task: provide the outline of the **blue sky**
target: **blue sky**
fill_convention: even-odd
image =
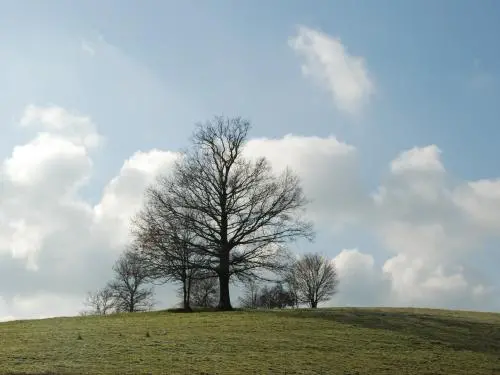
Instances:
[[[14,146],[28,143],[35,133],[18,125],[27,106],[56,107],[90,118],[105,140],[98,148],[91,150],[92,172],[78,194],[90,208],[102,201],[105,187],[120,173],[123,163],[137,151],[147,152],[153,148],[175,151],[186,145],[194,123],[218,114],[240,115],[253,121],[252,138],[282,139],[287,133],[308,139],[313,136],[325,139],[331,136],[356,148],[358,161],[355,172],[366,197],[391,178],[389,165],[399,154],[414,147],[436,145],[442,152],[433,155],[444,165],[448,191],[481,179],[495,180],[500,174],[497,163],[500,158],[499,140],[500,46],[497,41],[500,30],[500,4],[495,1],[277,1],[273,2],[187,1],[47,1],[41,2],[1,1],[0,31],[0,80],[1,160],[13,157]],[[301,27],[341,44],[347,55],[361,58],[373,89],[362,109],[353,114],[341,109],[323,82],[316,82],[303,74],[304,56],[290,45],[300,33]],[[317,222],[318,240],[312,245],[301,245],[301,249],[322,251],[333,258],[343,249],[359,249],[361,254],[372,256],[379,268],[395,253],[387,250],[387,242],[376,240],[377,233],[385,232],[349,206],[349,215],[356,213],[356,224],[343,226],[343,230],[330,230],[334,219]],[[495,227],[473,233],[470,238],[481,238],[480,244],[470,245],[466,257],[449,263],[457,265],[466,262],[484,276],[494,288],[499,284],[491,260],[499,260]],[[350,198],[325,194],[312,199],[351,202]],[[331,181],[335,181],[336,169],[325,164],[323,173],[332,173]],[[53,292],[48,288],[32,292],[39,296]],[[338,203],[332,209],[345,210],[348,205]],[[427,304],[419,299],[400,303]],[[486,308],[490,307],[470,302],[469,307]],[[5,257],[10,259],[10,246],[5,246]],[[37,253],[42,255],[46,245],[44,241]],[[492,192],[492,206],[498,203]],[[429,225],[438,222],[433,215]],[[386,221],[392,223],[397,219],[392,216]]]
[[[113,156],[121,157],[134,148],[157,146],[175,148],[183,144],[191,123],[216,113],[236,113],[254,119],[254,135],[277,136],[287,133],[326,135],[332,133],[362,147],[376,165],[381,165],[401,149],[428,143],[439,143],[448,168],[463,176],[474,178],[489,176],[490,170],[487,160],[495,160],[500,152],[494,143],[499,131],[496,125],[500,109],[496,106],[499,50],[496,41],[500,6],[494,1],[485,1],[480,4],[468,1],[374,2],[316,2],[312,5],[297,1],[283,2],[248,2],[237,5],[225,1],[202,2],[189,1],[181,2],[153,1],[141,5],[122,1],[78,2],[51,1],[30,3],[4,1],[1,29],[4,63],[11,65],[18,59],[7,85],[14,93],[4,90],[7,108],[23,107],[25,98],[73,106],[107,122],[110,105],[122,106],[141,95],[138,90],[147,90],[146,83],[129,82],[112,69],[112,57],[100,66],[76,56],[81,39],[92,41],[100,35],[128,59],[152,81],[151,85],[164,94],[164,100],[151,99],[137,105],[142,108],[121,108],[126,121],[114,120],[139,138],[113,138],[122,145],[113,149]],[[340,38],[351,53],[365,57],[377,83],[378,96],[364,118],[357,123],[336,113],[327,95],[318,91],[300,76],[296,60],[286,42],[300,23]],[[156,112],[150,117],[143,118],[144,112]],[[123,93],[120,82],[129,87]],[[158,145],[158,134],[164,139]]]

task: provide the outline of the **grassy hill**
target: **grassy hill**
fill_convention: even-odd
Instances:
[[[500,374],[500,314],[414,309],[321,309],[316,311],[208,312],[186,314],[167,312],[159,312],[101,317],[82,317],[12,322],[0,324],[0,373],[33,374],[261,374],[445,374]]]

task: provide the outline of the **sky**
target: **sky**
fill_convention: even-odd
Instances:
[[[241,116],[252,122],[246,156],[266,156],[277,172],[289,165],[301,178],[304,189],[311,202],[306,213],[314,222],[317,234],[314,243],[299,242],[290,246],[295,253],[318,252],[334,261],[340,277],[339,292],[327,306],[412,306],[500,311],[500,164],[500,107],[500,3],[494,0],[390,1],[201,1],[47,0],[43,2],[0,0],[0,185],[0,320],[79,314],[86,293],[104,285],[111,276],[111,266],[129,240],[129,220],[141,206],[144,188],[160,173],[167,172],[192,133],[195,124],[216,115]],[[159,307],[173,306],[177,301],[173,287],[157,287]]]

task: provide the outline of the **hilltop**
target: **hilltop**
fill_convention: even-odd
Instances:
[[[9,322],[0,324],[0,373],[33,374],[218,374],[419,374],[500,374],[500,314],[420,309],[363,309],[341,308],[335,309],[268,311],[200,312],[185,314],[161,311],[148,313],[122,314],[103,317],[81,317]]]

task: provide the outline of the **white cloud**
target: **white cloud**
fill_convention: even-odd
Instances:
[[[69,111],[63,108],[54,105],[48,106],[41,106],[29,105],[25,110],[23,115],[20,121],[20,125],[27,128],[40,127],[46,131],[50,131],[52,135],[60,135],[77,144],[90,148],[98,146],[103,139],[96,131],[95,125],[89,117],[80,115]]]
[[[422,148],[416,147],[403,152],[395,159],[390,164],[392,172],[396,174],[410,171],[433,172],[431,171],[440,172],[444,172],[444,168],[440,160],[441,150],[435,145],[430,145]]]
[[[58,178],[62,169],[68,173],[63,176],[67,183],[78,183],[78,177],[88,174],[81,171],[89,171],[91,166],[91,161],[87,154],[87,150],[85,147],[70,141],[65,138],[46,133],[42,133],[30,142],[22,146],[16,146],[13,151],[11,157],[4,162],[4,171],[9,180],[15,184],[29,186],[33,186],[49,182],[52,185],[51,177]],[[71,178],[67,175],[73,175]],[[76,171],[73,167],[77,167]]]
[[[154,182],[155,177],[159,174],[168,171],[179,156],[178,153],[153,149],[148,152],[136,152],[132,157],[125,161],[118,176],[112,179],[109,184],[105,187],[102,199],[94,208],[95,219],[96,227],[110,233],[106,234],[110,241],[110,246],[116,247],[125,245],[129,238],[129,229],[128,224],[130,220],[138,211],[142,205],[145,190],[147,186]]]
[[[384,263],[383,270],[392,280],[393,298],[400,303],[418,305],[460,307],[488,305],[487,298],[491,296],[493,289],[488,289],[488,293],[481,295],[476,292],[485,288],[480,277],[472,277],[466,266],[470,258],[483,249],[485,237],[481,228],[482,222],[465,211],[464,207],[475,210],[482,215],[488,215],[486,205],[481,208],[476,204],[479,194],[468,187],[477,186],[477,182],[460,182],[450,183],[453,179],[447,173],[440,159],[440,150],[435,145],[403,151],[390,163],[391,175],[373,196],[378,221],[373,227],[384,247],[395,255]],[[488,187],[486,195],[490,199],[494,196]]]
[[[389,305],[390,285],[390,281],[375,264],[375,261],[372,255],[360,252],[358,249],[343,249],[333,260],[339,276],[339,292],[329,304],[335,305],[362,306],[375,305]]]
[[[332,37],[322,32],[300,25],[297,35],[289,39],[289,46],[304,59],[302,70],[304,75],[310,77],[317,83],[321,85],[331,92],[336,106],[341,110],[351,114],[358,113],[374,92],[374,85],[370,77],[363,57],[351,56],[339,38]]]
[[[326,218],[335,227],[340,227],[359,218],[359,210],[368,203],[368,197],[363,192],[359,178],[358,156],[356,148],[343,142],[332,136],[326,138],[294,136],[290,134],[280,139],[269,139],[263,138],[249,140],[245,151],[247,156],[264,156],[269,159],[277,172],[289,167],[301,177],[306,195],[312,200],[309,213],[318,223]]]
[[[5,308],[0,305],[0,316],[4,319],[76,314],[82,309],[82,302],[86,292],[102,286],[111,276],[111,266],[127,240],[130,219],[141,206],[145,187],[152,182],[158,173],[169,169],[179,155],[173,152],[156,150],[137,152],[125,161],[117,176],[106,185],[100,200],[95,206],[80,197],[79,191],[89,180],[93,172],[92,153],[102,138],[91,119],[59,107],[29,105],[25,110],[19,124],[20,127],[35,131],[33,138],[24,144],[14,147],[10,156],[6,158],[0,166],[0,269],[0,284],[10,286],[3,289],[1,297]]]
[[[44,232],[41,226],[31,224],[27,224],[24,219],[8,222],[9,228],[13,231],[9,241],[6,241],[11,250],[12,257],[15,258],[27,259],[27,265],[29,269],[37,270],[38,268],[34,256],[42,243]]]
[[[497,232],[500,228],[500,179],[490,180],[482,180],[469,182],[457,188],[453,192],[453,200],[471,219],[487,230]]]
[[[0,254],[4,252],[11,253],[14,258],[25,259],[31,269],[36,270],[38,266],[36,261],[37,255],[44,243],[53,235],[57,235],[70,224],[67,220],[68,211],[77,212],[84,219],[90,207],[76,197],[77,191],[90,177],[92,162],[89,151],[94,142],[88,142],[84,140],[100,138],[88,118],[80,118],[60,108],[54,107],[40,107],[28,106],[21,121],[21,126],[28,126],[38,122],[48,130],[40,132],[30,141],[14,148],[11,155],[1,164],[0,175],[2,186],[0,205],[2,213],[0,218],[3,228],[0,232]],[[78,133],[79,137],[74,136]]]
[[[253,140],[248,144],[252,154],[266,155],[279,169],[289,164],[302,178],[305,191],[315,202],[310,207],[311,213],[317,224],[324,228],[326,222],[333,228],[354,225],[357,230],[373,232],[380,241],[376,248],[385,249],[388,259],[380,266],[376,266],[371,255],[361,253],[357,250],[344,250],[335,259],[341,278],[340,293],[331,303],[356,304],[451,306],[490,306],[487,301],[497,289],[487,288],[488,292],[480,296],[477,291],[486,289],[480,277],[471,277],[466,265],[468,257],[481,250],[484,238],[479,230],[483,222],[471,218],[464,210],[464,205],[457,204],[458,192],[468,186],[475,186],[474,204],[469,202],[468,207],[479,211],[488,217],[488,223],[493,223],[493,209],[488,213],[487,207],[495,207],[497,196],[496,183],[463,183],[452,185],[440,158],[440,149],[434,145],[402,151],[390,164],[389,174],[374,193],[369,194],[363,189],[357,174],[356,149],[333,138],[296,137],[288,136],[278,140]],[[483,208],[475,201],[488,197]]]

